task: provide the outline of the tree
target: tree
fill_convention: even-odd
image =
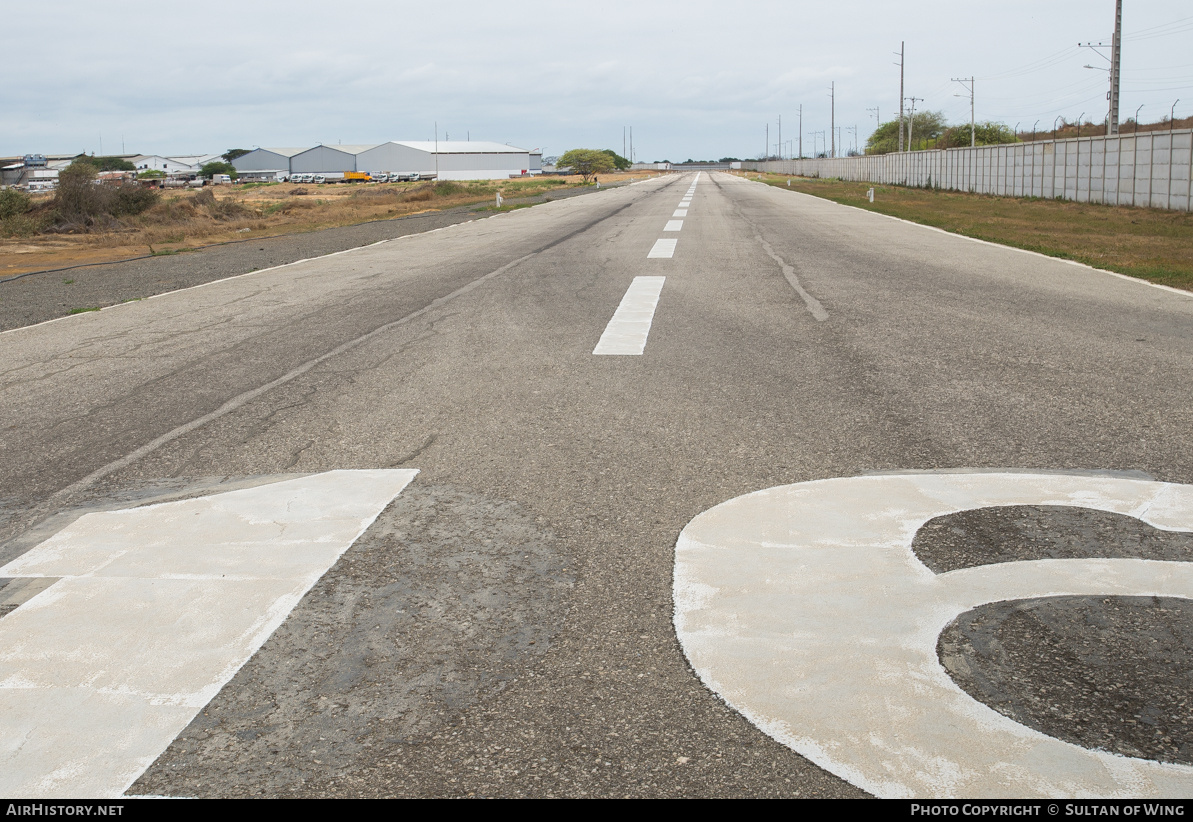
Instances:
[[[220,156],[229,164],[236,159],[251,152],[247,149],[233,148],[228,150]]]
[[[614,165],[617,170],[622,171],[630,168],[632,164],[629,160],[615,153],[613,150],[606,149],[602,151],[610,156],[613,161]]]
[[[95,166],[98,172],[113,171],[135,171],[136,167],[133,163],[123,158],[113,156],[89,157],[88,162]]]
[[[973,132],[974,144],[979,145],[996,145],[1021,142],[1012,129],[1004,124],[990,121],[975,124]],[[948,127],[937,142],[937,148],[946,148],[967,147],[971,145],[971,130],[968,124]]]
[[[204,177],[211,177],[217,174],[227,174],[233,179],[238,178],[238,171],[228,162],[222,162],[215,161],[204,164],[200,167],[199,174]]]
[[[915,112],[914,120],[909,116],[904,117],[904,130],[910,125],[910,139],[905,131],[905,150],[920,150],[937,147],[937,141],[947,128],[942,112]],[[880,125],[868,138],[866,146],[866,154],[883,154],[898,151],[899,121],[896,119]]]
[[[722,157],[718,162],[722,163],[735,162],[740,162],[740,158],[734,157]]]
[[[140,179],[161,179],[167,176],[163,170],[159,169],[147,169],[138,173],[137,178]]]
[[[561,167],[570,167],[576,173],[580,174],[586,184],[595,174],[611,172],[615,167],[613,160],[604,150],[582,149],[573,149],[566,152],[560,157],[557,165]]]

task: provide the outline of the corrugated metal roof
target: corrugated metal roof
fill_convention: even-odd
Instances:
[[[333,145],[321,144],[305,149],[300,150],[295,154],[320,148],[332,149],[338,151],[351,155],[355,155],[372,148],[376,147],[377,144],[358,145],[340,144]]]
[[[291,157],[308,150],[311,147],[284,147],[280,148],[274,147],[261,147],[255,150],[265,151],[287,157]]]
[[[429,153],[437,152],[441,154],[496,153],[528,153],[526,149],[515,147],[500,143],[485,141],[439,141],[436,145],[435,141],[391,141],[398,144]]]

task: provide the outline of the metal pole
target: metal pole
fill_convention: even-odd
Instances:
[[[802,151],[802,103],[799,107],[799,157],[801,160],[803,156]]]
[[[778,117],[778,136],[779,158],[781,161],[783,158],[783,152],[781,130],[781,113]]]
[[[899,126],[898,151],[902,152],[904,149],[904,47],[905,43],[901,40],[900,61],[900,81]]]
[[[438,156],[437,121],[434,122],[435,142],[434,158],[435,160],[435,170],[436,180],[438,180],[439,171],[438,160]]]
[[[1108,135],[1117,135],[1119,131],[1119,104],[1121,65],[1121,35],[1122,13],[1122,0],[1116,0],[1115,30],[1112,45],[1110,84],[1109,96],[1110,100],[1108,124]]]
[[[835,81],[830,83],[830,109],[831,113],[830,126],[830,135],[831,145],[830,158],[835,158]]]

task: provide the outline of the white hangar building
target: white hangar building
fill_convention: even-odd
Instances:
[[[357,154],[357,171],[378,172],[437,174],[440,180],[504,179],[514,175],[541,171],[541,154],[536,154],[537,166],[532,166],[531,154],[528,150],[494,142],[478,141],[390,141]]]

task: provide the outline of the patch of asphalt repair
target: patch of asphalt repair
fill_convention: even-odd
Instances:
[[[475,205],[300,233],[233,241],[184,252],[37,272],[0,282],[0,332],[68,316],[74,309],[107,307],[258,270],[275,267],[474,220],[492,215]],[[554,191],[531,197],[506,199],[508,205],[534,204],[597,192],[596,188],[577,188]]]
[[[362,792],[354,777],[363,766],[403,772],[403,762],[434,736],[448,734],[463,712],[487,696],[500,692],[516,677],[528,676],[563,621],[572,573],[554,538],[515,503],[491,500],[448,486],[420,485],[417,480],[402,493],[301,602],[274,635],[130,789],[129,795],[290,796]],[[447,790],[442,784],[402,784],[403,795],[440,795]]]
[[[1021,724],[1070,743],[1123,755],[1189,765],[1193,758],[1193,601],[1170,597],[1060,596],[990,603],[961,614],[940,634],[937,655],[951,678],[973,698]],[[1068,506],[1011,506],[964,511],[932,519],[919,530],[912,544],[916,555],[936,573],[994,563],[1046,559],[1111,558],[1193,561],[1193,534],[1163,531],[1126,515]]]

